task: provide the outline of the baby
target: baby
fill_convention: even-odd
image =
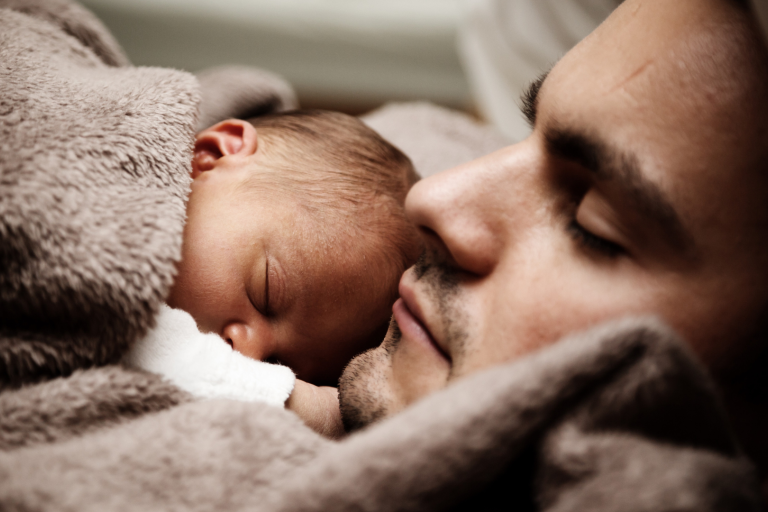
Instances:
[[[282,406],[286,401],[311,425],[313,402],[320,396],[318,386],[335,385],[345,364],[356,354],[378,344],[385,334],[402,272],[416,260],[421,248],[417,232],[404,215],[404,196],[417,177],[408,158],[357,119],[343,114],[321,111],[296,111],[256,118],[250,121],[226,120],[203,131],[196,137],[192,167],[192,189],[188,204],[181,259],[172,291],[158,318],[158,325],[125,356],[126,364],[159,373],[194,395],[264,401]]]

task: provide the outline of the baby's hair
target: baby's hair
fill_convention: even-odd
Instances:
[[[327,199],[329,194],[338,198],[339,187],[350,194],[345,200],[357,201],[369,193],[383,194],[403,201],[410,187],[418,178],[408,157],[357,118],[342,113],[319,110],[296,110],[253,118],[248,120],[257,130],[259,137],[278,144],[269,144],[263,149],[273,157],[277,157],[286,172],[282,178],[296,185],[301,185],[318,200]]]
[[[319,230],[318,243],[354,244],[363,241],[373,245],[375,252],[385,258],[372,257],[370,263],[379,271],[401,273],[414,262],[420,248],[417,232],[404,214],[404,200],[410,187],[419,179],[408,157],[357,118],[342,113],[318,110],[298,110],[252,118],[248,120],[256,129],[259,141],[259,149],[265,156],[260,167],[263,172],[254,172],[247,185],[277,192],[296,191],[300,197],[299,205],[309,216],[349,235],[340,238],[328,237],[329,228]],[[392,246],[397,248],[397,261],[393,260]],[[396,281],[392,292],[396,294]]]

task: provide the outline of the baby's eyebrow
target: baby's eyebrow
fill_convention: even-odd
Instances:
[[[530,83],[521,95],[520,99],[521,105],[521,110],[532,129],[534,128],[538,109],[538,96],[544,82],[548,76],[550,71],[546,71],[540,75],[537,79]]]

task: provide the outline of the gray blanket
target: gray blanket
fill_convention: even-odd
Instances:
[[[572,337],[528,357],[481,372],[423,400],[402,413],[336,443],[317,436],[288,411],[232,401],[195,401],[158,377],[114,365],[129,345],[148,329],[171,284],[181,242],[192,136],[201,114],[207,124],[227,116],[275,111],[296,105],[289,86],[272,75],[238,68],[214,70],[198,79],[180,71],[132,67],[105,29],[87,11],[65,0],[0,1],[0,510],[495,510],[760,510],[758,486],[751,465],[743,458],[709,378],[671,331],[652,319],[621,320]],[[421,106],[399,107],[372,115],[369,122],[407,135],[407,150],[421,166],[451,165],[503,143],[467,119]],[[436,120],[422,147],[413,117]],[[441,132],[447,145],[465,140],[465,149],[439,154]]]

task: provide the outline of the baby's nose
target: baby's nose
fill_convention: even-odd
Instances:
[[[263,342],[257,332],[246,324],[241,322],[231,322],[225,326],[220,335],[235,351],[239,352],[248,357],[259,360],[265,360],[271,356],[267,343]]]

